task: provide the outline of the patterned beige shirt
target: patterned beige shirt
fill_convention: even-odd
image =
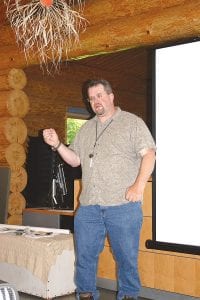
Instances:
[[[146,149],[155,148],[155,143],[149,130],[143,120],[135,115],[117,108],[117,110],[113,117],[102,124],[96,116],[84,124],[76,136],[73,142],[69,147],[80,157],[82,170],[82,191],[80,197],[80,203],[83,205],[100,205],[104,206],[119,205],[126,203],[125,194],[127,188],[133,184],[138,174],[142,158],[142,154]]]

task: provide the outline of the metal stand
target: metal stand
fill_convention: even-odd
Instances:
[[[54,208],[55,207],[62,207],[62,205],[64,202],[65,198],[67,195],[67,190],[65,178],[64,174],[63,165],[64,164],[60,163],[59,164],[55,166],[53,174],[52,185],[52,192],[51,196]]]

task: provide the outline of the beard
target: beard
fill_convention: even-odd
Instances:
[[[97,116],[101,116],[104,115],[105,111],[104,107],[102,105],[98,105],[94,108],[94,112],[95,112]]]

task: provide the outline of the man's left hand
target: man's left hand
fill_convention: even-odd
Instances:
[[[125,196],[126,200],[129,201],[135,202],[138,201],[142,201],[143,197],[143,190],[139,188],[136,184],[133,184],[133,185],[127,188]]]

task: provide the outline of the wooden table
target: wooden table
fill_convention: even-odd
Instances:
[[[0,279],[15,286],[18,291],[38,296],[47,299],[68,294],[73,293],[75,289],[74,278],[74,265],[75,259],[74,250],[73,235],[67,230],[22,226],[9,225],[5,224],[0,224]],[[12,231],[2,232],[2,228],[8,229]],[[30,237],[33,231],[35,236]]]

